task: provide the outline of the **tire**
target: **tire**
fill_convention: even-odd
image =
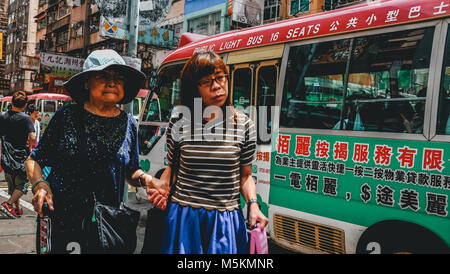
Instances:
[[[367,229],[360,238],[357,245],[356,253],[361,254],[408,254],[412,253],[419,254],[449,254],[450,250],[443,240],[435,234],[426,228],[417,224],[406,222],[404,221],[390,220],[377,223]]]

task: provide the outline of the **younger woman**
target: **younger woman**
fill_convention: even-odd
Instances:
[[[171,171],[174,167],[173,163],[177,161],[177,178],[172,197],[167,206],[168,214],[163,242],[162,253],[198,254],[202,253],[215,254],[241,254],[247,252],[247,238],[246,223],[240,207],[240,193],[250,208],[249,221],[252,227],[259,221],[262,230],[269,221],[261,212],[257,200],[255,183],[251,175],[252,164],[255,159],[256,141],[255,126],[249,118],[232,107],[229,95],[229,79],[228,70],[222,59],[214,52],[201,52],[191,57],[183,68],[181,78],[181,104],[189,109],[189,113],[181,112],[184,116],[173,115],[179,119],[171,118],[167,132],[168,159],[169,165],[160,179],[169,184]],[[202,119],[196,122],[195,117],[199,110],[204,114]],[[178,124],[185,125],[179,128]],[[180,128],[180,132],[175,132]]]

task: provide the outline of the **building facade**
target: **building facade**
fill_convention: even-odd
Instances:
[[[7,36],[8,20],[8,8],[9,0],[0,0],[0,48],[1,46],[0,53],[0,95],[2,95],[9,90],[9,80],[6,79],[5,70],[5,52]]]
[[[5,52],[5,77],[10,80],[10,91],[4,95],[10,94],[18,90],[23,90],[31,94],[33,90],[32,78],[36,63],[34,61],[36,44],[36,22],[33,20],[37,13],[39,0],[9,0],[8,13],[8,22],[6,43]]]

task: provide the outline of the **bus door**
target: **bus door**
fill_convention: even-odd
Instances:
[[[262,212],[268,216],[268,204],[270,185],[270,177],[271,131],[275,101],[275,96],[278,85],[279,73],[279,66],[285,45],[277,45],[275,46],[263,47],[250,50],[245,50],[231,53],[228,57],[228,64],[231,69],[231,96],[234,107],[247,115],[254,121],[257,134],[257,144],[256,161],[252,167],[252,175],[256,185],[257,197],[261,205]],[[242,202],[242,208],[244,208],[243,200]],[[247,62],[245,63],[236,63],[238,62]]]
[[[140,164],[144,171],[158,178],[168,165],[167,158],[166,131],[173,107],[180,104],[179,86],[180,84],[180,72],[185,63],[177,63],[179,64],[169,65],[162,68],[158,75],[158,81],[157,85],[147,96],[144,103],[144,107],[139,120],[138,133],[140,160]],[[145,189],[138,188],[137,198],[146,198]]]

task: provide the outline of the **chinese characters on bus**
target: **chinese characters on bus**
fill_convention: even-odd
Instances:
[[[346,180],[341,176],[350,176],[352,183],[355,178],[362,179],[362,184],[360,190],[360,197],[363,202],[375,201],[377,205],[393,207],[397,206],[403,209],[409,209],[417,212],[420,208],[419,199],[426,199],[426,205],[425,212],[440,216],[447,216],[447,195],[436,193],[426,192],[426,197],[421,197],[417,191],[407,187],[411,185],[418,187],[427,187],[433,189],[450,190],[450,176],[442,172],[445,168],[444,150],[439,148],[420,148],[424,152],[419,154],[419,149],[406,145],[395,146],[384,144],[371,144],[360,142],[328,141],[320,138],[314,141],[312,136],[299,135],[279,134],[276,140],[275,166],[292,168],[287,179],[293,188],[310,192],[319,193],[319,191],[324,195],[337,196],[339,191],[346,191],[339,188],[340,180]],[[391,186],[396,183],[403,184],[404,188],[395,194],[396,190]],[[377,183],[375,188],[364,181],[373,179]],[[351,200],[351,192],[345,192],[346,199]],[[280,179],[284,177],[277,174],[273,177]],[[319,190],[319,183],[323,186]],[[396,201],[394,195],[399,196]],[[319,176],[320,172],[324,176]]]
[[[213,50],[217,52],[227,51],[242,48],[266,45],[280,42],[326,35],[334,33],[352,31],[403,23],[443,16],[450,12],[450,1],[431,1],[418,5],[411,1],[405,1],[403,5],[399,7],[393,7],[389,5],[383,5],[379,3],[373,4],[372,10],[365,10],[355,13],[347,13],[343,12],[337,16],[328,18],[318,17],[312,17],[304,20],[297,24],[290,23],[279,28],[273,29],[262,30],[260,34],[256,36],[250,36],[237,39],[232,36],[216,40],[212,44],[211,42],[193,47],[194,53],[205,50]]]

